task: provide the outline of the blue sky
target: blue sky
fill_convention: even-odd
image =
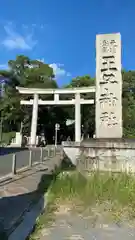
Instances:
[[[40,59],[51,65],[54,69],[58,83],[61,85],[65,84],[70,81],[73,77],[89,74],[93,77],[95,74],[95,42],[96,34],[107,33],[120,32],[122,37],[122,66],[126,69],[135,69],[135,0],[82,0],[38,0],[40,1],[25,0],[21,1],[17,0],[5,0],[1,2],[0,27],[0,68],[5,68],[9,59],[14,59],[17,54],[23,54],[28,56],[33,59]]]

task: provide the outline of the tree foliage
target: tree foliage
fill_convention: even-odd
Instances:
[[[4,121],[5,131],[9,131],[15,130],[17,131],[19,127],[20,129],[20,124],[23,120],[25,130],[29,130],[29,128],[31,120],[31,111],[28,110],[30,109],[23,106],[20,106],[20,103],[21,97],[16,89],[16,86],[30,87],[51,88],[57,88],[57,84],[55,80],[54,79],[53,69],[49,67],[49,65],[38,61],[34,61],[25,56],[17,56],[15,60],[10,60],[8,63],[9,69],[6,71],[0,71],[0,75],[1,75],[8,78],[8,82],[5,86],[5,91],[4,98],[1,99],[0,108]]]
[[[127,137],[135,137],[135,71],[124,71],[123,69],[122,73],[123,85],[123,94],[122,98],[123,102],[122,101],[123,111],[123,122],[124,136]]]
[[[95,84],[95,79],[90,77],[90,75],[86,75],[84,76],[79,76],[75,78],[72,79],[69,85],[66,86],[68,87],[81,87],[94,86]]]

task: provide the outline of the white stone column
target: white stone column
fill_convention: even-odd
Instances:
[[[33,107],[32,115],[31,130],[31,135],[30,142],[31,146],[36,146],[36,140],[37,126],[38,111],[38,94],[34,94]]]
[[[76,93],[75,96],[75,142],[80,142],[81,140],[81,110],[80,97],[80,93]]]
[[[59,100],[59,94],[55,93],[54,96],[54,100],[56,104]]]
[[[122,138],[123,133],[122,132],[123,128],[122,127],[122,86],[121,63],[121,36],[118,32],[114,34],[102,34],[96,36],[96,138]]]

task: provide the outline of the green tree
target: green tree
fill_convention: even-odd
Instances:
[[[29,87],[38,88],[36,87],[45,88],[58,88],[57,84],[54,78],[53,70],[49,65],[36,60],[32,60],[25,56],[17,56],[15,60],[10,60],[8,64],[10,68],[6,71],[0,71],[0,75],[7,77],[9,80],[5,88],[5,96],[0,101],[0,110],[2,113],[4,121],[4,125],[5,131],[19,131],[20,129],[21,122],[23,122],[23,132],[28,135],[30,132],[31,119],[32,111],[31,106],[20,106],[20,102],[21,98],[26,99],[32,96],[25,96],[19,95],[18,91],[16,90],[16,86]],[[65,121],[65,113],[62,109],[55,107],[52,108],[44,106],[40,107],[39,105],[38,126],[38,132],[43,130],[47,133],[50,126],[54,126],[56,122],[61,122]],[[41,96],[43,100],[49,96]]]
[[[122,100],[123,112],[123,128],[124,136],[127,137],[135,137],[135,71],[127,71],[123,70],[122,72],[123,88]]]
[[[3,98],[0,99],[0,111],[2,115],[4,124],[4,127],[7,132],[11,130],[16,130],[16,128],[18,125],[18,121],[20,121],[21,114],[20,109],[20,97],[18,92],[17,92],[15,87],[18,85],[18,81],[14,75],[10,71],[0,71],[0,75],[4,76],[4,77],[8,78],[8,82],[5,85],[4,94]]]
[[[81,87],[94,86],[95,84],[95,79],[90,77],[90,75],[85,75],[83,76],[79,76],[75,78],[72,79],[69,85],[65,86],[68,87]]]

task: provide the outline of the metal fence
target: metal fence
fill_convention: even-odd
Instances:
[[[12,174],[16,174],[17,172],[28,168],[28,169],[33,167],[34,166],[50,159],[54,157],[58,154],[60,154],[60,149],[56,149],[55,147],[46,147],[44,148],[31,148],[23,150],[21,148],[17,151],[15,151],[12,153],[7,153],[9,154],[4,153],[3,155],[0,155],[0,179],[4,177],[6,175]]]

